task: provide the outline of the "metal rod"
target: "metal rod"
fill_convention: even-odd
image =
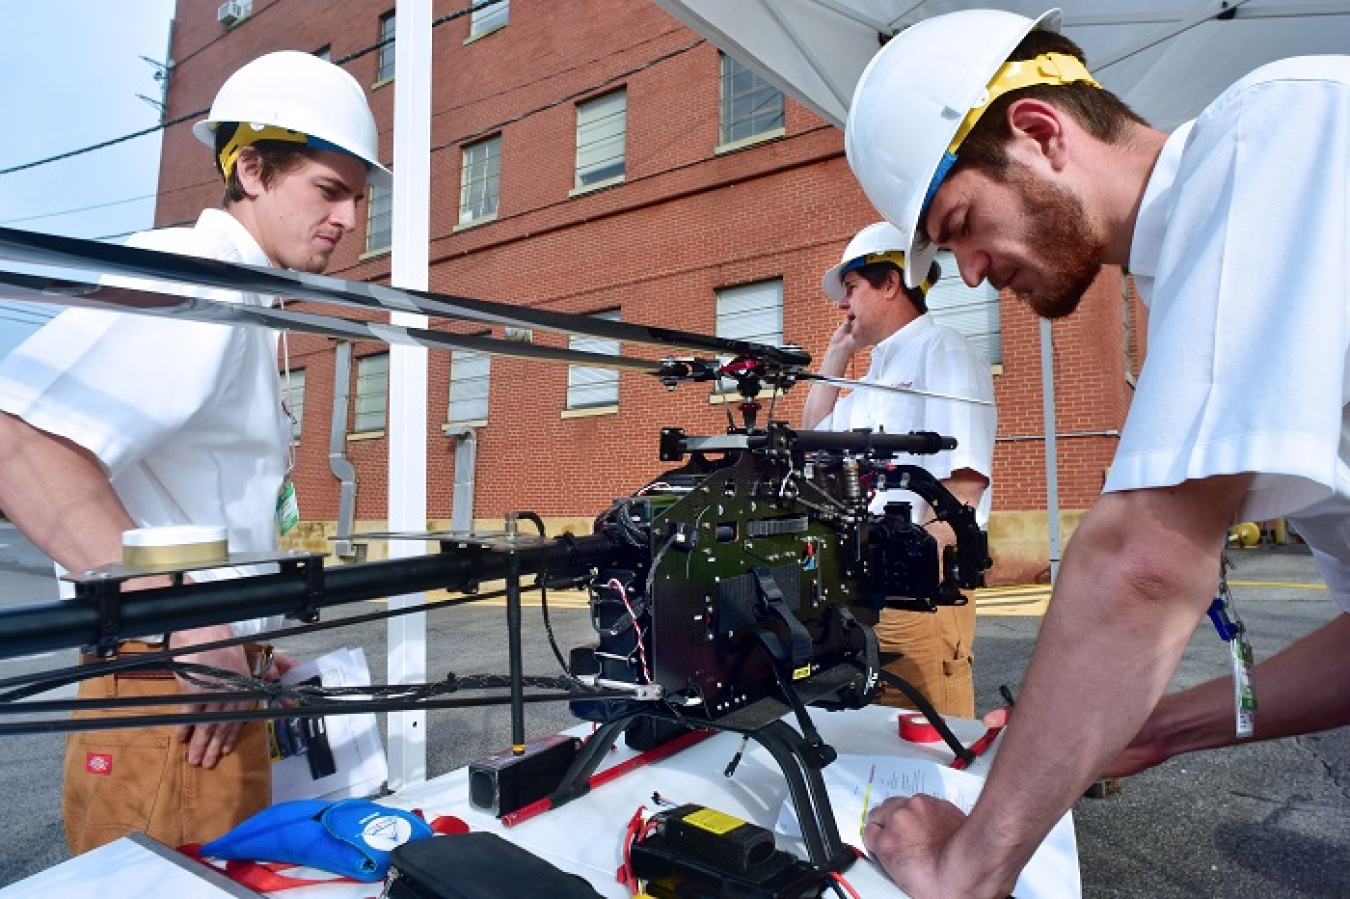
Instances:
[[[389,596],[392,586],[401,591],[448,589],[459,592],[480,582],[505,577],[510,564],[507,553],[486,549],[472,553],[445,552],[429,556],[338,566],[325,570],[321,596],[312,596],[304,576],[291,572],[136,591],[119,596],[118,638],[130,639],[201,626],[278,615],[298,615],[312,606],[322,608]],[[79,595],[74,599],[0,609],[0,659],[97,644],[100,632],[99,604],[91,597]],[[562,572],[611,560],[616,546],[602,534],[514,549],[521,572]]]

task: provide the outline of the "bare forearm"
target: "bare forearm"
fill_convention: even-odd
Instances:
[[[803,428],[812,430],[831,413],[839,396],[840,388],[829,384],[813,383],[803,408]],[[842,377],[854,353],[832,341],[821,360],[817,374],[827,377]]]
[[[120,556],[122,531],[136,526],[114,492],[101,465],[92,454],[70,442],[41,431],[8,414],[0,413],[0,507],[42,552],[69,570],[79,571],[116,560]]]
[[[972,469],[962,467],[940,482],[958,501],[973,508],[979,505],[984,491],[988,485],[988,479]],[[949,524],[939,521],[924,522],[925,529],[938,541],[939,549],[956,544],[955,533]]]
[[[1014,717],[979,803],[954,840],[952,849],[991,879],[969,891],[1005,895],[1045,834],[1137,732],[1162,693],[1214,589],[1230,497],[1215,498],[1194,492],[1189,498],[1190,520],[1173,521],[1176,510],[1151,508],[1113,494],[1102,498],[1080,527],[1066,556]]]
[[[831,385],[816,383],[811,386],[810,391],[803,407],[802,422],[803,428],[808,430],[813,429],[831,413],[840,393],[840,388]]]
[[[1330,729],[1350,723],[1350,654],[1345,650],[1350,643],[1350,614],[1340,614],[1333,620],[1255,667],[1253,678],[1258,705],[1253,740],[1267,740]],[[1149,749],[1159,761],[1189,752],[1247,742],[1236,737],[1233,678],[1223,677],[1162,699],[1134,742]]]

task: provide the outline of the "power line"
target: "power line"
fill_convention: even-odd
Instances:
[[[0,170],[0,176],[11,174],[26,170],[105,148],[162,130],[189,120],[200,118],[209,114],[209,109],[202,109],[173,119],[143,130],[95,144],[56,155]],[[482,0],[462,10],[448,14],[432,22],[433,28],[492,5],[501,0]],[[338,65],[360,58],[379,49],[385,45],[393,42],[393,38],[376,42],[334,61]]]
[[[44,324],[57,314],[58,310],[48,311],[44,310],[19,308],[19,301],[0,301],[0,322],[7,322],[28,325],[37,325]]]
[[[11,174],[108,147],[159,131],[176,124],[205,115],[210,110],[201,110],[137,132],[46,158],[0,170],[0,176]]]
[[[91,205],[57,212],[48,213],[0,221],[4,225],[15,224],[48,218],[57,217],[107,208],[147,199],[153,199],[157,197],[157,193],[112,201],[95,205]]]
[[[431,152],[441,151],[492,133],[500,130],[506,126],[557,107],[568,102],[594,93],[617,82],[625,80],[633,75],[688,52],[706,43],[704,39],[700,38],[692,43],[674,50],[607,78],[597,83],[570,93],[558,99],[480,129],[468,135],[463,135],[431,147]]]
[[[184,227],[190,226],[194,224],[194,220],[188,219],[156,227],[152,229],[137,229],[130,231],[117,234],[100,236],[91,239],[98,241],[109,241],[123,238],[149,230],[164,230],[169,228]]]

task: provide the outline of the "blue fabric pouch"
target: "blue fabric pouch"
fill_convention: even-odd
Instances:
[[[279,803],[250,818],[219,838],[203,845],[201,855],[227,860],[268,861],[303,865],[365,882],[381,881],[388,873],[390,852],[403,843],[431,836],[433,831],[426,822],[411,813],[363,799],[348,799],[335,802],[311,799]]]

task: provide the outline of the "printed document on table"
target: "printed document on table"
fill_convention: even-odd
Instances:
[[[921,793],[945,799],[968,814],[982,790],[984,778],[924,760],[903,757],[842,755],[823,770],[823,775],[841,840],[862,849],[862,831],[868,811],[892,796],[911,796]],[[1081,894],[1081,882],[1071,813],[1066,813],[1052,830],[1023,871],[1014,892],[1018,899],[1077,899]],[[790,800],[780,812],[776,830],[788,836],[800,837],[800,826]]]
[[[373,712],[308,718],[276,718],[269,731],[272,759],[273,803],[306,798],[338,799],[370,796],[380,791],[387,780],[387,760]],[[360,647],[340,649],[318,658],[297,665],[281,678],[284,683],[310,683],[329,688],[370,686],[371,680],[364,652]]]

